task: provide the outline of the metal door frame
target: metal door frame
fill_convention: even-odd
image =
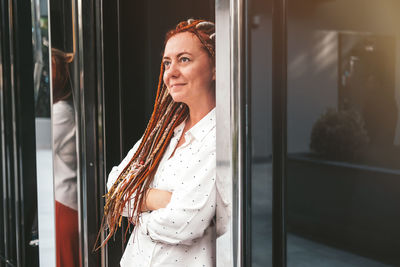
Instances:
[[[250,22],[249,4],[250,0],[216,0],[217,72],[217,177],[224,179],[231,179],[232,183],[231,211],[232,217],[230,237],[231,243],[223,245],[230,247],[231,266],[251,266],[251,178],[251,148],[250,131],[251,127],[250,112],[251,87],[249,82],[250,68],[249,60],[250,50],[249,26]],[[273,156],[272,160],[273,174],[273,237],[272,266],[286,266],[286,225],[285,221],[286,205],[286,139],[287,58],[287,0],[273,0],[273,23],[272,94],[272,100]],[[217,251],[219,245],[217,240]]]

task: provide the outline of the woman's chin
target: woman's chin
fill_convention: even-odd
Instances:
[[[176,102],[184,102],[183,100],[185,99],[181,96],[182,95],[172,93],[171,96],[175,103]]]

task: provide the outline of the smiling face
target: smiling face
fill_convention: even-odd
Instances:
[[[166,44],[163,57],[164,71],[163,80],[170,94],[175,102],[182,102],[186,104],[190,107],[193,103],[196,103],[214,95],[215,67],[211,58],[207,52],[203,47],[199,39],[193,34],[189,32],[182,32],[171,37]]]

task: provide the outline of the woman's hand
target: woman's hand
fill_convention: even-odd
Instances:
[[[161,208],[165,208],[170,201],[172,194],[173,193],[165,190],[161,190],[153,188],[151,188],[146,191],[145,200],[141,208],[141,212],[150,211],[156,210]]]

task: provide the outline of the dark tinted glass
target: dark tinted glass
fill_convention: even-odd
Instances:
[[[400,264],[400,105],[400,30],[400,2],[392,0],[368,0],[301,1],[290,0],[288,14],[288,116],[287,120],[288,155],[287,159],[288,199],[287,219],[288,227],[288,266],[383,266]]]
[[[258,267],[272,266],[272,146],[272,130],[271,126],[272,122],[272,103],[271,99],[272,95],[272,62],[271,58],[272,46],[272,1],[263,1],[258,0],[251,1],[249,21],[249,50],[248,61],[250,101],[250,115],[251,165],[251,234],[251,258],[252,266]]]

